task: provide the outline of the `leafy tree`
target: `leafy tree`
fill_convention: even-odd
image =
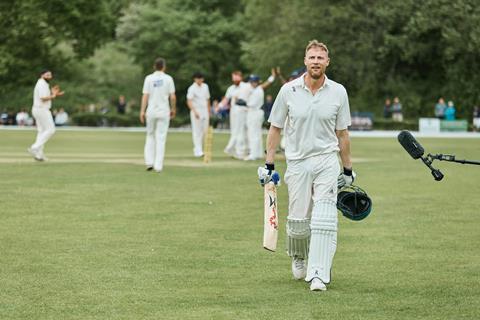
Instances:
[[[167,71],[174,77],[180,106],[184,104],[186,89],[191,84],[193,72],[198,71],[204,72],[213,97],[221,96],[230,81],[230,74],[232,70],[241,68],[240,58],[241,52],[240,43],[243,36],[241,17],[242,6],[238,1],[232,0],[217,1],[197,0],[176,1],[172,0],[157,0],[139,4],[135,3],[129,6],[125,13],[117,30],[119,37],[129,49],[136,62],[142,66],[144,73],[151,73],[154,59],[159,56],[164,57],[167,61]]]

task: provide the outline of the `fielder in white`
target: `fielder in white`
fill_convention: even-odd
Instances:
[[[229,115],[230,123],[230,138],[224,152],[238,159],[243,159],[247,152],[247,129],[246,125],[247,119],[247,102],[253,87],[247,82],[242,82],[242,75],[241,71],[234,71],[232,74],[232,80],[233,84],[227,89],[223,103],[227,103],[226,99],[230,101],[230,111]]]
[[[263,158],[264,155],[262,129],[262,125],[264,120],[264,112],[262,109],[264,102],[264,91],[263,87],[259,85],[260,77],[253,74],[249,76],[249,81],[253,89],[247,101],[247,120],[248,146],[249,153],[245,160],[257,160]]]
[[[286,140],[285,153],[287,164],[285,180],[288,187],[289,203],[287,222],[288,253],[292,258],[292,272],[295,279],[309,281],[311,291],[326,290],[326,284],[330,283],[330,274],[337,243],[337,181],[340,173],[339,154],[343,165],[342,178],[347,186],[353,182],[355,175],[352,170],[348,127],[351,123],[347,92],[343,86],[327,78],[325,72],[330,62],[327,46],[313,39],[306,47],[304,61],[307,71],[304,75],[283,85],[275,101],[269,120],[271,124],[267,139],[266,167],[259,169],[259,177],[268,180],[274,172],[274,158],[276,149],[280,140],[280,133],[283,127]]]
[[[250,83],[242,81],[242,74],[239,70],[232,73],[232,80],[233,84],[227,90],[224,99],[221,103],[227,103],[227,100],[230,100],[230,129],[231,133],[229,141],[224,151],[225,153],[229,154],[238,159],[245,159],[249,150],[247,120],[248,114],[248,101],[254,89],[254,88]],[[275,71],[272,67],[272,75],[263,83],[259,85],[262,89],[266,89],[275,79]]]
[[[52,72],[48,70],[42,71],[34,89],[33,98],[32,114],[36,122],[37,130],[37,136],[33,145],[28,149],[29,153],[33,155],[34,159],[38,161],[42,161],[47,160],[44,154],[44,145],[52,136],[55,132],[55,126],[52,114],[50,110],[51,109],[52,101],[57,97],[61,96],[65,93],[60,90],[59,86],[55,86],[50,90],[49,82],[53,77]]]
[[[187,105],[190,110],[190,115],[192,131],[193,147],[194,145],[193,152],[195,157],[203,157],[203,145],[204,137],[209,125],[210,111],[210,94],[208,85],[204,81],[204,76],[200,73],[195,73],[193,76],[194,83],[188,88],[187,95]]]
[[[172,77],[164,72],[166,67],[166,61],[162,58],[156,58],[154,65],[155,72],[145,77],[140,115],[140,120],[142,124],[146,122],[146,139],[144,151],[145,163],[148,171],[154,170],[158,172],[162,171],[165,151],[166,140],[170,119],[175,117],[176,113],[176,99],[174,82]]]

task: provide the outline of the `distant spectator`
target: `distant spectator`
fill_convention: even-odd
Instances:
[[[69,119],[68,114],[69,113],[65,112],[64,108],[60,108],[58,112],[56,113],[55,118],[55,125],[58,126],[63,126],[67,124]]]
[[[390,98],[386,98],[383,110],[383,115],[385,119],[387,119],[391,118],[392,112],[392,105],[391,100]]]
[[[264,112],[264,120],[267,121],[270,115],[273,105],[273,99],[272,95],[268,94],[266,97],[266,100],[262,108]]]
[[[126,112],[126,108],[127,104],[125,98],[125,96],[121,95],[120,95],[116,104],[117,109],[117,113],[121,114],[125,114]]]
[[[474,131],[479,131],[480,129],[480,108],[479,106],[475,106],[473,110],[473,127]]]
[[[451,121],[455,120],[455,114],[456,112],[455,107],[453,101],[448,101],[448,104],[446,110],[445,108],[444,116],[445,120]]]
[[[26,110],[27,109],[21,109],[21,111],[17,113],[16,117],[16,121],[17,125],[22,126],[28,125],[30,116]]]
[[[403,120],[402,105],[398,97],[395,97],[393,101],[392,109],[392,120],[396,122],[402,122]]]
[[[447,107],[447,106],[444,99],[441,97],[440,97],[436,105],[434,110],[435,116],[436,117],[441,120],[445,118],[445,111]]]

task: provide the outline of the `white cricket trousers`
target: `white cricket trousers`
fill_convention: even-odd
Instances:
[[[228,143],[224,151],[238,157],[242,157],[246,154],[247,140],[247,129],[246,125],[247,119],[247,107],[243,106],[233,105],[230,111],[230,138]]]
[[[51,112],[49,109],[40,107],[32,107],[32,114],[36,122],[37,131],[37,135],[36,140],[31,147],[31,149],[38,151],[42,153],[45,144],[52,136],[55,132],[55,126]]]
[[[170,117],[166,117],[146,116],[146,139],[144,151],[145,163],[148,167],[153,166],[155,171],[160,171],[163,169],[163,165],[165,150],[166,139],[170,120]]]
[[[334,255],[336,251],[338,218],[336,205],[338,176],[340,172],[340,165],[336,151],[328,154],[319,155],[300,160],[287,160],[287,170],[285,174],[285,182],[288,186],[289,204],[289,212],[287,220],[304,221],[310,221],[310,241],[308,257],[306,281],[311,281],[313,277],[318,277],[325,283],[330,283],[330,273]]]
[[[248,134],[249,156],[247,156],[251,159],[260,159],[264,157],[263,140],[262,130],[262,126],[264,118],[264,111],[260,109],[248,109],[247,116],[247,130]]]
[[[199,111],[200,118],[198,119],[196,118],[194,113],[191,110],[190,114],[192,131],[193,149],[194,156],[199,157],[203,155],[203,143],[206,132],[208,128],[209,122],[208,114],[205,114]]]

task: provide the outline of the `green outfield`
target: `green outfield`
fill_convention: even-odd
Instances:
[[[285,185],[279,189],[279,211],[281,220],[280,251],[273,253],[262,250],[263,191],[257,183],[256,167],[263,162],[240,162],[222,154],[228,135],[215,133],[213,163],[207,166],[192,156],[191,136],[187,133],[169,133],[167,145],[166,166],[163,173],[146,172],[142,162],[144,134],[140,132],[88,131],[58,131],[46,147],[47,163],[35,163],[25,150],[33,142],[35,131],[0,131],[0,319],[367,319],[480,319],[480,231],[480,167],[441,162],[435,163],[445,175],[444,181],[435,182],[424,165],[410,158],[394,138],[352,138],[352,151],[358,184],[366,189],[374,202],[373,213],[363,222],[352,222],[340,217],[338,250],[334,261],[333,280],[327,292],[311,293],[305,283],[292,280],[289,259],[284,252],[287,194]],[[418,139],[428,151],[434,153],[453,153],[459,158],[480,160],[480,139],[426,139]],[[285,167],[284,161],[277,161],[283,177]]]

